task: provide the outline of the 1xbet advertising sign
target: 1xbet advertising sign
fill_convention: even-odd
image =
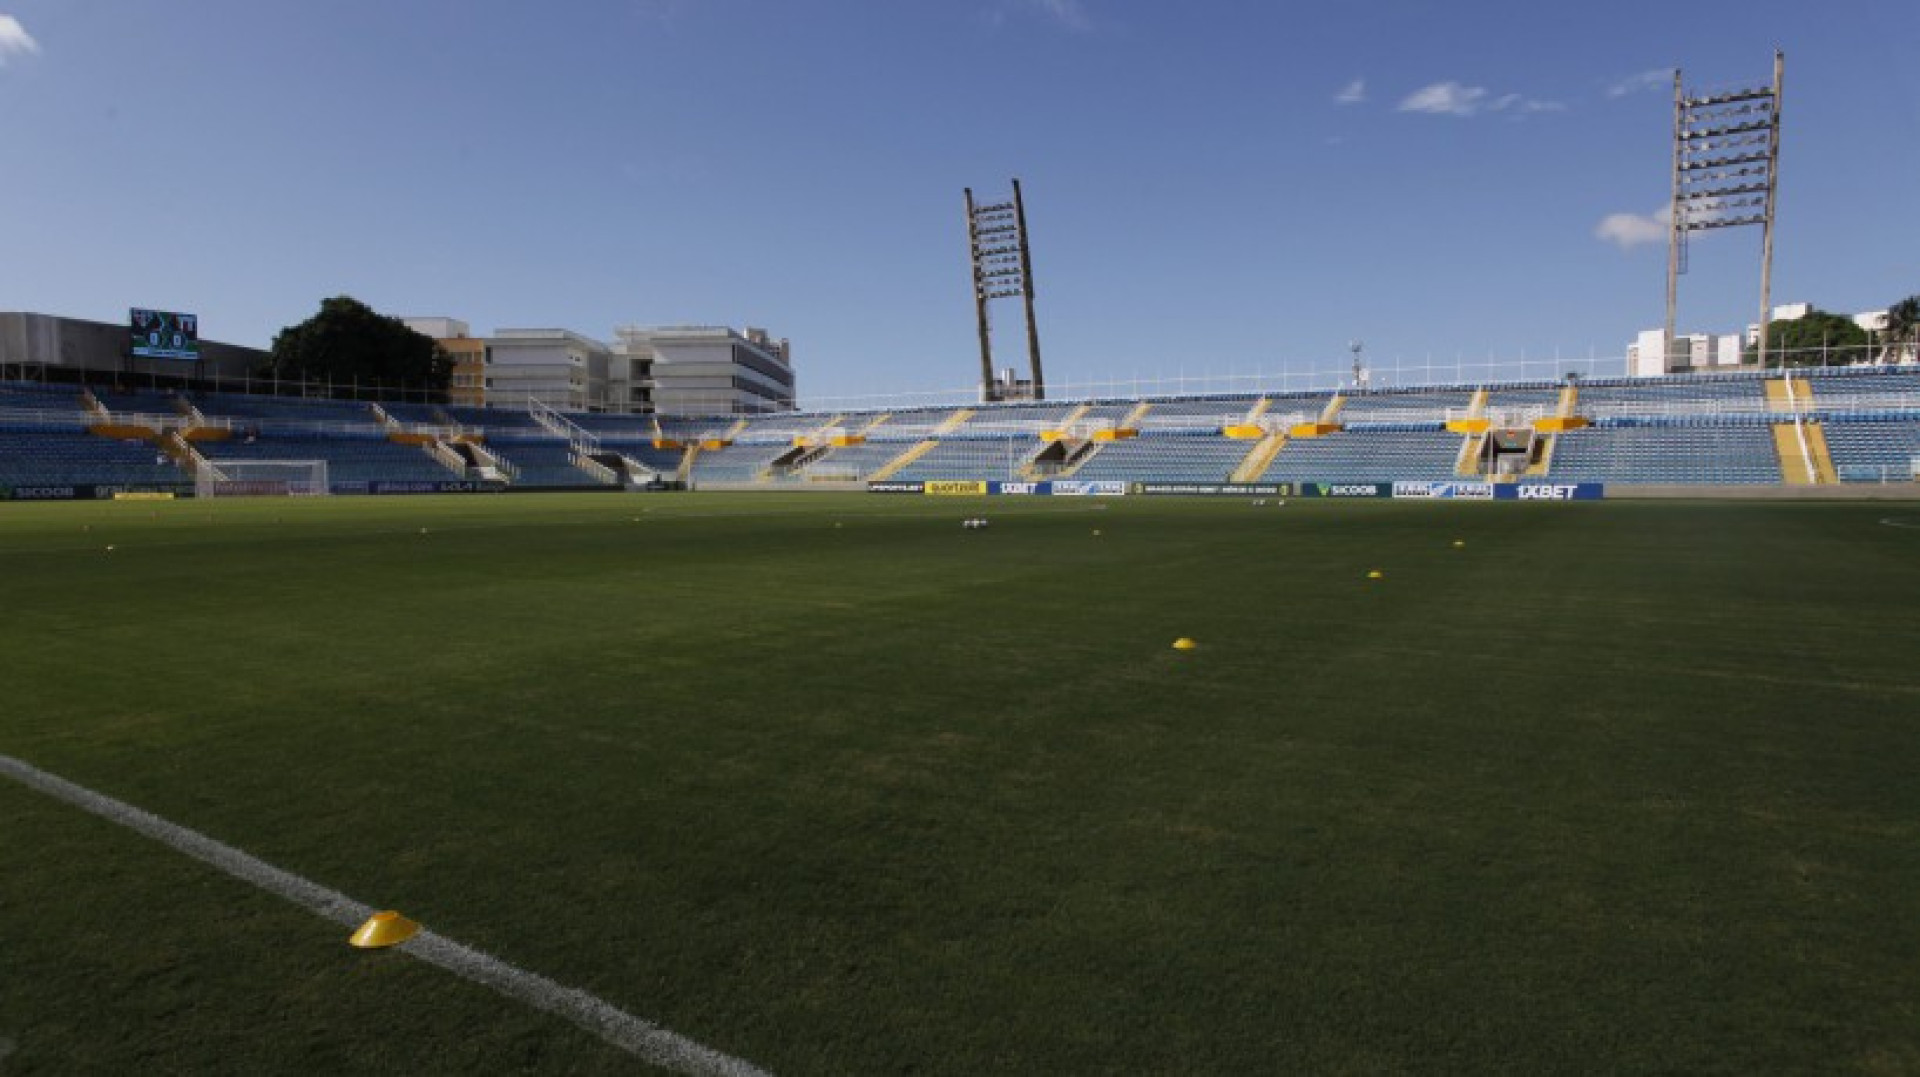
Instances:
[[[1599,500],[1604,499],[1604,484],[1595,483],[1549,484],[1529,484],[1503,485],[1496,487],[1496,497],[1502,500],[1547,501]]]

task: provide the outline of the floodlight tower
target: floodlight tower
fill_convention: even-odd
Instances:
[[[988,402],[1025,399],[1040,400],[1046,399],[1034,305],[1035,292],[1027,224],[1020,181],[1014,178],[1010,201],[977,205],[971,188],[964,189],[969,237],[975,305],[982,366],[982,400]],[[1031,378],[1027,382],[997,378],[993,362],[989,303],[993,299],[1023,297]]]
[[[1679,69],[1674,72],[1674,137],[1666,318],[1662,343],[1667,367],[1674,365],[1678,277],[1687,273],[1688,237],[1694,231],[1753,225],[1763,228],[1758,358],[1760,367],[1767,367],[1771,303],[1771,277],[1778,174],[1784,53],[1775,51],[1772,84],[1687,94]]]

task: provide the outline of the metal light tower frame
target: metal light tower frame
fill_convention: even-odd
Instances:
[[[987,402],[1015,399],[1045,400],[1045,388],[1034,303],[1036,293],[1021,182],[1015,177],[1010,201],[988,204],[977,204],[971,188],[964,189],[982,373],[982,399]],[[991,324],[988,304],[993,299],[1023,297],[1031,380],[1024,384],[1003,384],[995,375],[992,353]]]
[[[1758,361],[1761,368],[1767,367],[1771,306],[1771,281],[1780,140],[1784,53],[1775,51],[1771,85],[1689,94],[1683,88],[1681,71],[1674,71],[1674,138],[1666,317],[1663,338],[1665,366],[1674,366],[1678,278],[1687,272],[1688,238],[1691,232],[1759,224],[1763,229]]]

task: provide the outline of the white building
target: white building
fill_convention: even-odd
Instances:
[[[609,391],[610,410],[679,415],[753,414],[794,409],[797,401],[789,341],[771,338],[764,329],[715,327],[627,327],[617,329]]]
[[[1662,354],[1663,331],[1659,329],[1641,330],[1627,350],[1629,376],[1653,376],[1670,373],[1726,371],[1739,368],[1744,359],[1745,350],[1758,344],[1759,324],[1750,322],[1742,333],[1711,336],[1704,334],[1682,334],[1675,337],[1674,354],[1669,362]],[[1770,314],[1773,322],[1793,321],[1807,316],[1813,309],[1811,304],[1802,302],[1775,306]],[[1878,323],[1868,325],[1874,314],[1858,314],[1853,320],[1871,331],[1885,328],[1885,312],[1878,312]]]
[[[500,329],[486,341],[484,367],[485,398],[487,406],[521,408],[533,399],[564,411],[608,411],[608,391],[611,351],[606,344],[565,329]]]
[[[1662,362],[1663,330],[1655,329],[1641,331],[1627,350],[1629,376],[1652,376],[1680,372],[1700,372],[1736,368],[1742,359],[1742,341],[1738,334],[1715,336],[1704,334],[1687,334],[1675,336],[1673,362]]]
[[[440,316],[430,317],[401,317],[402,323],[412,330],[430,338],[438,340],[466,338],[470,336],[470,328],[467,322],[458,319]]]

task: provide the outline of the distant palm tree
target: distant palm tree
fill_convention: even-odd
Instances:
[[[1883,336],[1884,353],[1891,362],[1913,357],[1916,344],[1920,344],[1920,294],[1902,300],[1889,308]]]

